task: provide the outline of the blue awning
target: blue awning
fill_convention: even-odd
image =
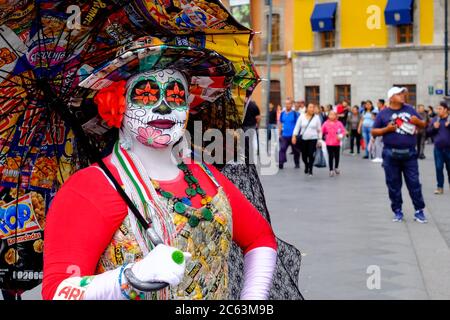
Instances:
[[[385,20],[387,25],[400,25],[411,24],[413,20],[413,0],[389,0],[385,10]]]
[[[331,3],[324,3],[316,4],[313,12],[311,18],[311,22],[312,30],[316,32],[320,32],[331,31],[335,30],[335,18],[337,7],[336,1]]]

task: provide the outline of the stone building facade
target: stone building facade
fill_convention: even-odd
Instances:
[[[355,32],[354,37],[361,36],[359,28],[363,25],[365,18],[367,26],[376,12],[369,9],[376,1],[372,0],[353,9],[349,6],[349,0],[340,0],[334,21],[336,26],[334,33],[335,41],[335,48],[321,48],[320,32],[314,32],[311,50],[296,50],[293,57],[294,71],[294,90],[296,99],[308,99],[308,88],[315,87],[319,94],[320,104],[337,104],[343,95],[338,93],[338,86],[347,86],[350,92],[348,99],[353,104],[358,104],[362,101],[369,99],[375,101],[380,98],[386,99],[386,92],[392,85],[407,85],[411,92],[410,103],[414,104],[437,105],[444,95],[444,0],[420,0],[413,1],[412,41],[406,44],[398,43],[397,34],[397,26],[385,25],[383,16],[379,29],[375,30],[378,34],[373,37],[375,43],[371,43],[370,35],[371,31],[366,30],[365,35],[368,39],[360,45],[358,39],[347,41],[352,37],[351,33]],[[355,16],[354,12],[347,18],[345,10],[361,10],[356,13],[360,21],[356,21],[354,29],[343,26],[343,19],[347,19]],[[384,9],[387,1],[378,1],[379,8]],[[347,40],[343,43],[344,33]]]

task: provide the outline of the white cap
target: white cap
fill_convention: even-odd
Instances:
[[[404,92],[408,92],[408,89],[405,87],[392,87],[388,92],[388,101],[395,95]]]

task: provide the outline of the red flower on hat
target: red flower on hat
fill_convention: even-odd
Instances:
[[[122,80],[123,81],[115,82],[109,86],[100,90],[95,97],[94,102],[97,104],[100,116],[104,119],[109,126],[113,127],[120,128],[124,115],[126,108],[125,91],[126,81]]]

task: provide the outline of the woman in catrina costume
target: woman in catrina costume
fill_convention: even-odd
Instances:
[[[167,46],[157,39],[148,37],[136,41],[120,50],[116,59],[98,70],[82,82],[80,86],[95,89],[101,88],[95,98],[101,116],[112,126],[119,128],[119,138],[111,155],[103,160],[110,174],[96,164],[77,172],[64,184],[55,197],[48,213],[45,234],[43,299],[132,299],[230,299],[229,270],[230,250],[233,242],[240,247],[244,255],[241,299],[268,299],[277,259],[277,242],[270,225],[233,183],[212,166],[185,159],[177,162],[172,151],[185,132],[191,104],[195,98],[189,92],[207,79],[229,86],[234,75],[233,65],[214,51],[187,47]],[[205,88],[200,96],[211,102],[220,97],[222,91]],[[120,188],[124,190],[129,202],[119,195]],[[151,224],[148,230],[144,222]]]

